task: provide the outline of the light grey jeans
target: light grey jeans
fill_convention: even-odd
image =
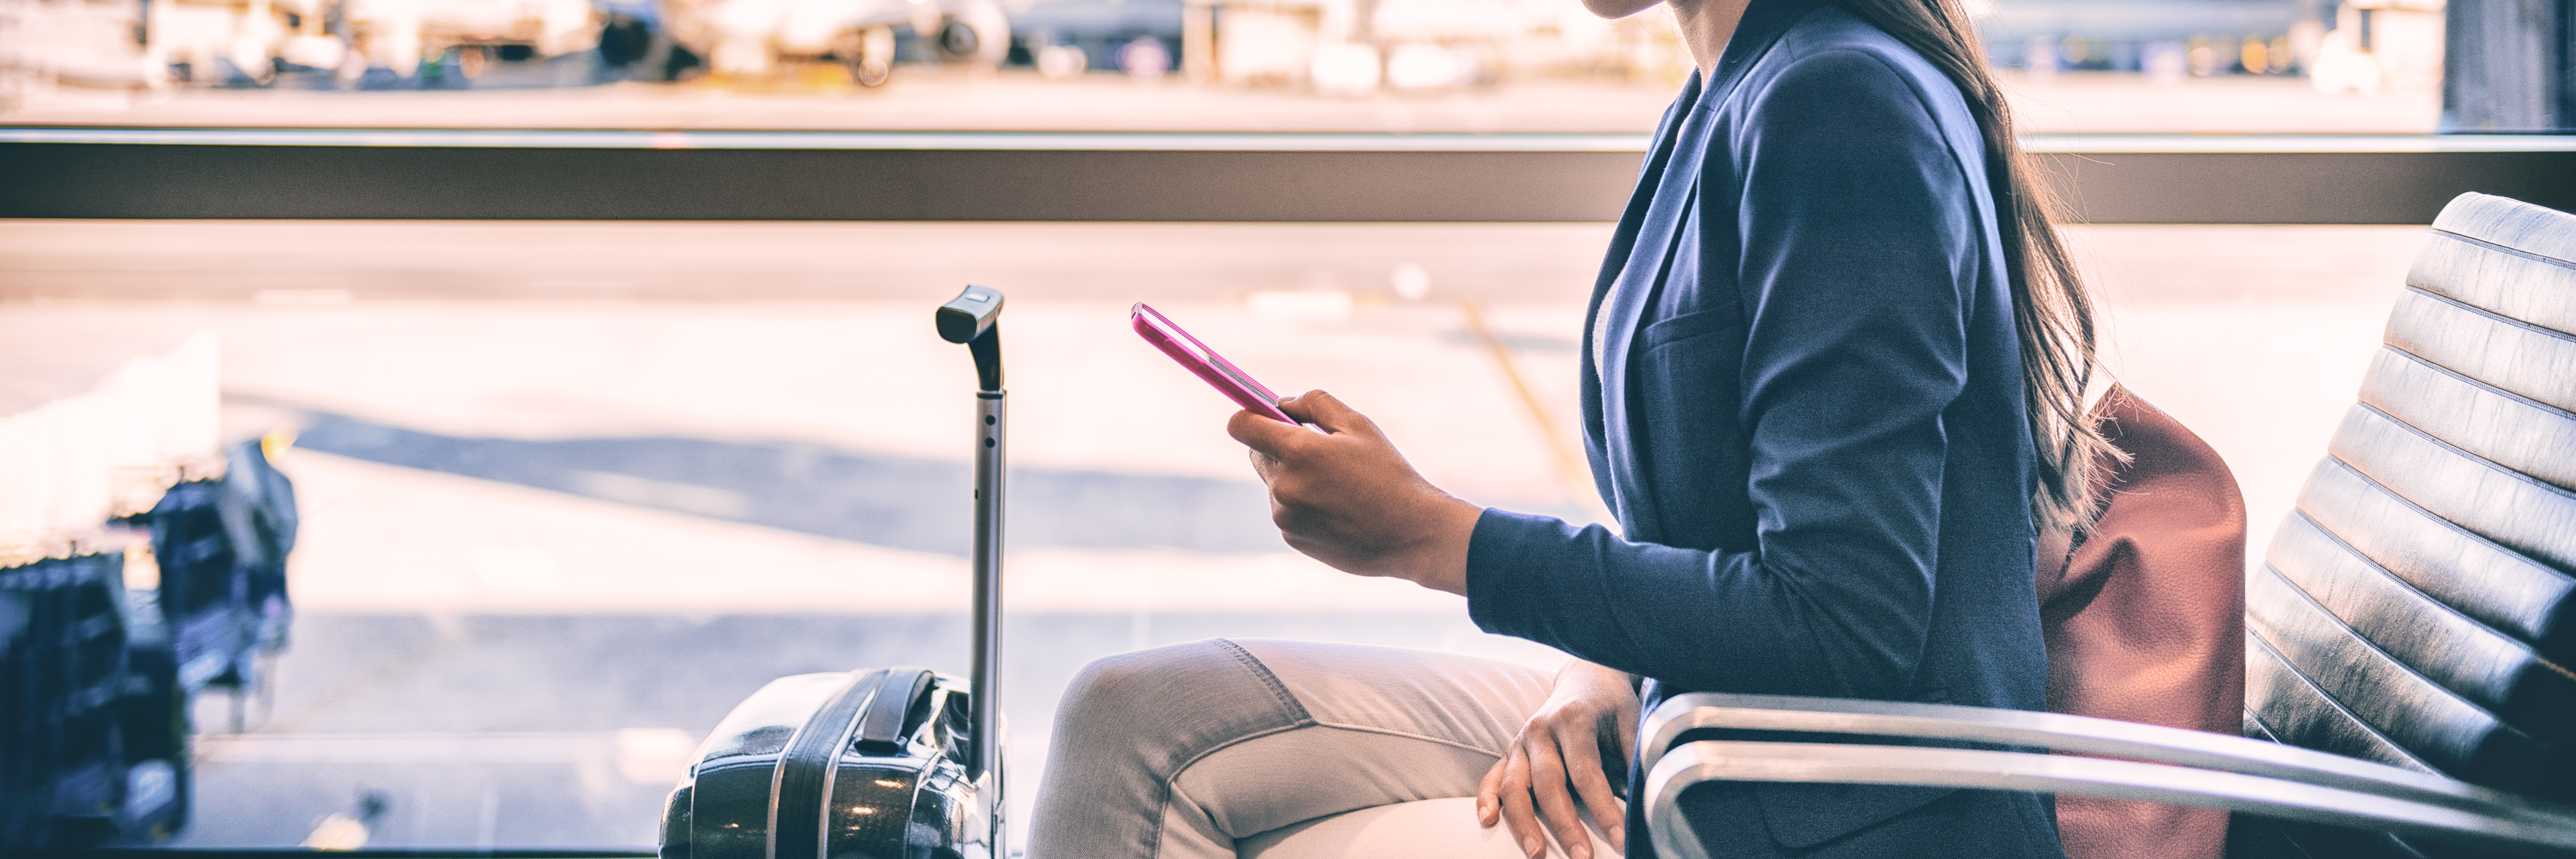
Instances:
[[[1550,690],[1551,677],[1535,668],[1487,659],[1408,649],[1286,641],[1217,639],[1117,655],[1091,663],[1075,678],[1061,703],[1029,833],[1027,859],[1235,859],[1238,840],[1343,812],[1416,800],[1474,796],[1480,781]],[[1472,806],[1461,804],[1455,813],[1470,820],[1472,829]]]

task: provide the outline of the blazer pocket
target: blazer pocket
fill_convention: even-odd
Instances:
[[[1745,332],[1731,302],[1725,306],[1659,320],[1641,332],[1640,349],[1630,366],[1632,385],[1625,428],[1646,474],[1634,483],[1652,503],[1642,506],[1636,526],[1641,538],[1699,548],[1746,545],[1755,531],[1749,498],[1745,493],[1749,461],[1739,422]]]
[[[1687,420],[1660,422],[1666,432],[1682,432],[1692,438],[1653,439],[1659,447],[1667,443],[1703,444],[1711,441],[1706,435],[1723,427],[1732,428],[1739,395],[1746,332],[1732,307],[1685,314],[1655,322],[1641,332],[1637,351],[1630,365],[1637,394],[1631,406],[1640,413]],[[1673,476],[1705,477],[1686,470]]]
[[[1639,348],[1649,351],[1666,344],[1689,339],[1716,331],[1735,330],[1740,334],[1742,328],[1741,319],[1735,307],[1728,305],[1683,314],[1649,323],[1639,334]]]
[[[1699,438],[1656,440],[1705,443],[1707,433],[1720,427],[1731,427],[1739,399],[1746,332],[1732,306],[1664,318],[1642,330],[1631,366],[1637,394],[1631,405],[1643,413],[1672,418],[1688,418],[1686,422],[1665,422],[1668,430],[1685,430]]]

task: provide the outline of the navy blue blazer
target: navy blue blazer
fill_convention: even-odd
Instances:
[[[1688,690],[1846,697],[2044,710],[2046,671],[2034,589],[2033,465],[2013,308],[1978,129],[1954,83],[1906,46],[1834,5],[1817,0],[1754,0],[1705,87],[1695,78],[1665,118],[1594,291],[1586,329],[1583,399],[1590,466],[1622,532],[1488,509],[1475,528],[1467,570],[1471,616],[1485,630],[1540,641],[1596,663],[1646,676],[1646,706]],[[2035,794],[1873,786],[1734,784],[1694,790],[1683,803],[1715,856],[2060,856],[2051,809]],[[1642,820],[1631,814],[1629,855],[1653,856]]]

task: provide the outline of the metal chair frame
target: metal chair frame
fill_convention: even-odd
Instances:
[[[1640,731],[1640,763],[1649,769],[1641,800],[1658,855],[1664,859],[1705,859],[1707,853],[1683,815],[1678,797],[1687,788],[1708,781],[1883,784],[2045,792],[2201,806],[2305,822],[2425,836],[2534,855],[2576,855],[2576,811],[2431,774],[2242,737],[2080,716],[1974,707],[1842,699],[1695,693],[1669,698],[1646,719]],[[1894,745],[1723,740],[1676,743],[1688,731],[1714,728],[1997,744],[2132,759],[2123,760],[2028,752]]]

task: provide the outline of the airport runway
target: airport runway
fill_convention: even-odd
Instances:
[[[1587,517],[1582,478],[1557,464],[1574,415],[1575,340],[1606,225],[661,224],[0,222],[0,415],[85,389],[118,362],[210,328],[223,338],[226,433],[239,437],[291,425],[306,439],[288,458],[307,518],[291,577],[300,616],[271,697],[231,736],[228,701],[201,701],[195,847],[296,844],[328,814],[360,816],[374,798],[370,846],[644,846],[676,758],[749,690],[777,675],[899,661],[962,670],[967,357],[932,334],[928,310],[969,280],[1005,288],[1015,476],[1008,701],[1021,820],[1042,761],[1053,699],[1076,667],[1101,654],[1210,636],[1318,638],[1460,651],[1547,665],[1552,651],[1474,631],[1456,597],[1333,572],[1277,546],[1239,449],[1220,432],[1230,406],[1124,331],[1126,302],[1149,299],[1278,388],[1326,387],[1374,414],[1434,482],[1477,502]],[[2205,435],[2237,470],[2260,546],[2351,398],[2422,228],[2105,226],[2072,230],[2077,251],[2107,300],[2111,358],[2122,380]],[[1465,324],[1468,300],[1490,319],[1491,342]]]

